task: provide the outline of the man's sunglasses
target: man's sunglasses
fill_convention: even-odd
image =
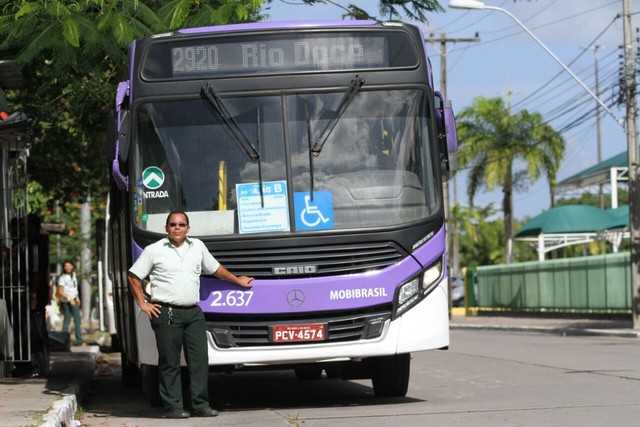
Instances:
[[[188,224],[183,222],[171,222],[168,224],[170,227],[174,227],[178,226],[183,228],[188,226]]]

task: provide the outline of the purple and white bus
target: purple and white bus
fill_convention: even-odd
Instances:
[[[109,222],[111,265],[118,335],[125,384],[141,381],[153,390],[156,386],[157,354],[151,326],[128,292],[126,271],[145,246],[163,237],[167,212],[181,209],[189,214],[192,236],[201,239],[221,263],[236,274],[255,277],[254,288],[245,291],[213,277],[202,276],[200,305],[206,316],[211,371],[270,368],[293,369],[300,379],[320,378],[324,369],[328,376],[349,379],[371,378],[377,396],[404,396],[408,389],[411,352],[449,347],[448,297],[443,188],[457,144],[454,115],[441,93],[435,91],[421,31],[413,25],[367,21],[334,22],[263,23],[196,28],[156,35],[131,43],[129,77],[119,85],[115,110]]]

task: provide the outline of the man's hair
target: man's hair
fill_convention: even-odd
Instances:
[[[189,225],[189,219],[186,213],[182,211],[173,211],[169,213],[166,219],[166,225],[169,225],[170,219],[171,216],[175,214],[180,214],[184,216],[186,220],[187,225]]]

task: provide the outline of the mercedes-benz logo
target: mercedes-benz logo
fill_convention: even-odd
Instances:
[[[287,295],[287,301],[289,305],[295,308],[299,307],[304,303],[305,297],[304,293],[299,289],[292,289]]]

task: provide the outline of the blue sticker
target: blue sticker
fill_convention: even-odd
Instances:
[[[332,195],[330,191],[314,191],[312,200],[309,192],[294,192],[295,222],[297,230],[309,230],[334,229],[334,217],[332,201]]]

